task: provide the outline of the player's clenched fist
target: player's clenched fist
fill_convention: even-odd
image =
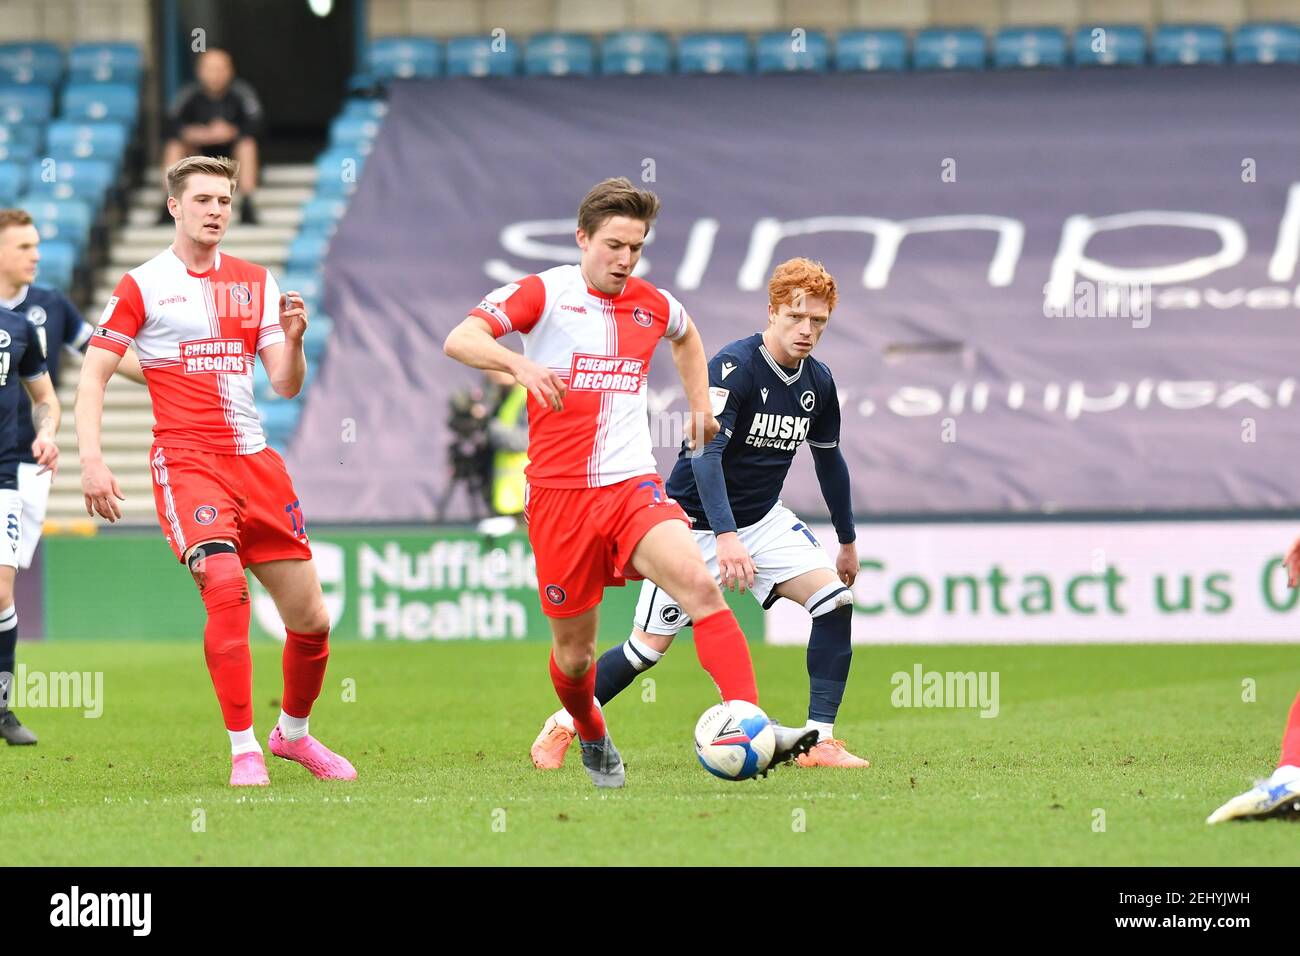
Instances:
[[[115,477],[106,465],[101,462],[95,463],[82,463],[82,487],[88,516],[98,514],[112,523],[121,518],[121,510],[116,501],[125,500]]]
[[[279,306],[280,323],[288,341],[295,343],[301,342],[307,327],[307,314],[304,302],[299,292],[290,291],[281,295]]]
[[[720,424],[712,414],[703,412],[694,412],[689,415],[684,429],[688,450],[702,449],[710,443],[720,430]]]
[[[1297,539],[1284,558],[1283,563],[1287,570],[1288,574],[1288,583],[1290,587],[1296,587],[1300,582],[1300,539]]]
[[[741,593],[754,588],[756,570],[753,560],[735,532],[716,535],[717,559],[722,586],[725,590],[737,590]]]
[[[561,411],[563,407],[563,397],[568,387],[552,370],[530,360],[523,359],[518,362],[515,372],[515,380],[526,389],[535,400],[555,411]]]

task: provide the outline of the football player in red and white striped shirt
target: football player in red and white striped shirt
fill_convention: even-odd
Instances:
[[[291,398],[299,393],[307,369],[302,345],[307,313],[298,292],[281,293],[267,269],[219,252],[229,220],[239,164],[224,158],[191,157],[174,164],[167,172],[168,204],[177,224],[173,245],[123,277],[105,308],[83,366],[75,409],[86,508],[112,522],[120,518],[121,489],[102,457],[100,434],[105,386],[128,346],[134,346],[146,376],[156,421],[150,461],[159,523],[177,559],[189,566],[208,614],[203,647],[232,747],[231,786],[270,783],[253,727],[249,641],[250,603],[244,568],[251,570],[273,598],[286,627],[282,713],[268,743],[273,754],[299,763],[321,779],[355,779],[354,767],[308,734],[308,715],[320,692],[328,657],[329,619],[309,546],[300,502],[280,456],[267,445],[253,400],[252,374],[259,355],[277,394]]]
[[[719,430],[711,411],[706,358],[699,331],[674,296],[633,275],[660,204],[657,196],[623,179],[609,179],[592,188],[579,207],[576,235],[581,263],[559,266],[492,290],[446,338],[445,353],[471,367],[508,372],[529,391],[529,441],[525,513],[536,562],[541,605],[552,626],[551,678],[559,699],[573,717],[586,769],[597,787],[622,787],[626,775],[594,696],[597,615],[604,588],[648,578],[675,596],[694,622],[697,655],[725,699],[757,703],[756,683],[746,639],[695,545],[685,512],[666,494],[653,457],[647,417],[646,381],[652,355],[660,340],[667,337],[691,409],[687,440],[702,448]],[[775,763],[789,760],[815,742],[815,735],[778,727]],[[523,357],[495,341],[513,331],[524,336]]]

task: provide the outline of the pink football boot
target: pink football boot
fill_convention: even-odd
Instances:
[[[331,751],[313,737],[309,735],[294,741],[286,740],[277,724],[268,741],[269,749],[276,756],[302,764],[316,777],[323,780],[352,780],[357,778],[357,772],[347,759]]]
[[[260,751],[254,751],[238,754],[232,756],[232,767],[230,779],[230,786],[234,787],[249,786],[266,786],[270,783],[263,755]]]

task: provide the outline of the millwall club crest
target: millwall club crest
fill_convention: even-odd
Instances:
[[[807,412],[812,412],[815,402],[815,395],[813,391],[808,390],[803,392],[800,398],[800,404],[803,410]]]
[[[26,314],[29,321],[34,325],[39,327],[44,325],[47,319],[47,313],[45,309],[38,305],[33,305],[27,310]]]
[[[218,509],[210,505],[201,505],[194,511],[194,519],[198,524],[205,525],[210,525],[215,521],[218,515]]]
[[[666,605],[661,609],[660,616],[662,623],[669,626],[676,624],[681,617],[681,609],[676,605]]]
[[[230,292],[231,297],[238,305],[245,306],[250,304],[252,296],[250,291],[246,285],[241,284],[237,284],[231,287]]]
[[[545,589],[545,594],[547,598],[552,604],[559,605],[563,604],[567,598],[567,596],[563,588],[554,584],[550,584]]]
[[[653,313],[639,307],[633,309],[632,318],[638,325],[649,328],[653,323],[654,319]]]

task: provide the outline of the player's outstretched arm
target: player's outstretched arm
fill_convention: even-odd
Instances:
[[[821,491],[830,512],[840,545],[840,550],[836,560],[836,570],[841,581],[851,587],[860,569],[857,553],[849,470],[838,444],[829,448],[810,446]]]
[[[84,361],[78,386],[74,412],[82,472],[82,483],[87,513],[92,516],[97,513],[112,523],[121,517],[121,510],[116,501],[125,500],[115,478],[104,462],[102,453],[101,430],[104,396],[107,383],[120,364],[121,357],[110,349],[91,348]]]
[[[32,453],[40,469],[38,474],[50,471],[52,476],[57,473],[58,451],[55,439],[61,418],[61,406],[50,376],[47,372],[35,378],[22,381],[31,401],[35,438],[32,445]]]
[[[563,398],[567,387],[554,372],[501,345],[493,335],[487,321],[477,316],[468,316],[449,333],[444,343],[444,353],[451,358],[473,368],[505,372],[513,376],[520,385],[524,386],[538,403],[559,412],[563,407]]]
[[[124,354],[117,370],[117,374],[129,380],[142,385],[147,384],[139,359],[133,349],[128,348]]]
[[[690,412],[690,416],[685,427],[688,449],[702,448],[709,444],[717,434],[720,427],[711,410],[709,395],[708,364],[701,336],[692,320],[687,316],[685,333],[678,339],[672,341],[672,356],[685,390]]]

